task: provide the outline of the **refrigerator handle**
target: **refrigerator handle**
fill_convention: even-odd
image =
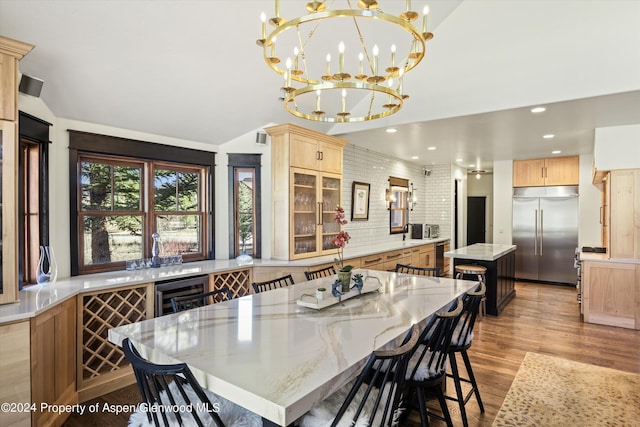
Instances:
[[[543,237],[544,233],[543,226],[543,209],[541,209],[540,212],[540,256],[543,256],[543,243],[544,245]]]
[[[538,211],[536,208],[535,213],[535,225],[534,244],[534,255],[536,256],[538,255],[537,251],[538,235]]]

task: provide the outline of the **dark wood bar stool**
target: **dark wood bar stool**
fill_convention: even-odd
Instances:
[[[476,275],[479,281],[486,285],[486,274],[487,268],[483,266],[477,265],[470,265],[463,264],[455,266],[456,279],[463,279],[465,275]],[[480,314],[483,318],[486,314],[486,296],[484,296],[481,301],[480,306]]]

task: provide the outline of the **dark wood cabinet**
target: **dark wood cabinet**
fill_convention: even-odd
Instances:
[[[488,314],[497,316],[515,295],[515,250],[493,261],[474,260],[454,258],[454,270],[456,265],[479,265],[487,268],[486,277],[486,310]],[[465,279],[472,280],[478,280],[475,275],[464,276]]]

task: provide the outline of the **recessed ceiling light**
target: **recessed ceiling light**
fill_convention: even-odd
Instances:
[[[474,167],[477,165],[473,164],[469,164],[468,167]]]
[[[431,147],[426,148],[431,151],[436,150],[436,147],[435,146],[431,146]]]
[[[552,151],[552,154],[559,154],[563,151],[559,150],[556,150]]]
[[[545,107],[536,107],[529,110],[533,113],[541,113],[547,110],[546,109]]]
[[[411,158],[412,160],[416,160],[419,159],[419,156],[412,156]]]
[[[386,131],[388,133],[396,133],[397,131],[397,129],[395,128],[387,128]]]
[[[463,162],[463,159],[462,158],[458,158],[457,160],[456,158],[456,162]]]
[[[543,138],[546,139],[551,139],[555,137],[555,135],[553,134],[547,134],[543,135]]]

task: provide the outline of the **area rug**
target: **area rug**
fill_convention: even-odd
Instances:
[[[640,375],[615,370],[534,353],[527,353],[519,369],[493,424],[494,427],[511,426],[560,426],[564,427],[577,426],[581,427],[594,426],[640,426]]]

